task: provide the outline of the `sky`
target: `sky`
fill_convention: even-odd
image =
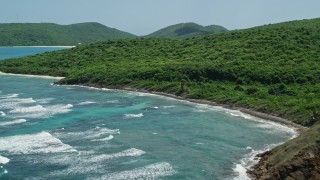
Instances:
[[[46,22],[61,24],[69,24],[85,22],[98,22],[107,26],[128,32],[138,35],[146,35],[167,26],[179,23],[194,22],[203,25],[210,25],[214,24],[223,26],[230,30],[248,28],[256,26],[293,20],[308,19],[320,17],[320,0],[0,0],[0,23],[20,23],[31,22],[35,23]]]

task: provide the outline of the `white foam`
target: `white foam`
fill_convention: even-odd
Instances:
[[[111,154],[107,154],[97,155],[95,150],[83,151],[79,151],[78,153],[66,154],[54,154],[49,157],[45,159],[37,159],[36,162],[39,163],[52,164],[57,164],[66,165],[67,168],[60,170],[55,171],[49,174],[48,175],[47,179],[51,179],[58,176],[67,174],[71,175],[72,174],[86,174],[97,173],[101,174],[105,173],[108,168],[108,164],[113,162],[114,158],[131,157],[139,156],[145,153],[143,150],[132,148],[121,152]],[[107,160],[109,163],[106,163]]]
[[[99,88],[87,86],[79,85],[64,85],[62,86],[73,87],[79,87],[89,89],[97,90],[102,91],[100,90],[105,91],[111,91],[111,89],[105,88]],[[61,85],[54,84],[54,85],[59,86]]]
[[[110,135],[106,137],[101,139],[95,139],[91,141],[109,141],[113,139],[115,137],[112,135]]]
[[[80,132],[70,132],[64,133],[66,132],[59,132],[54,134],[62,138],[66,138],[68,139],[73,138],[77,138],[81,137],[83,139],[93,139],[93,141],[108,141],[106,140],[110,138],[110,140],[114,137],[109,135],[120,134],[120,130],[118,129],[112,129],[96,127],[96,128]]]
[[[99,161],[112,159],[124,157],[133,157],[140,156],[144,154],[145,154],[145,152],[141,150],[135,148],[131,148],[117,153],[109,154],[105,154],[96,156],[90,159],[89,161],[95,161],[93,162]]]
[[[18,97],[19,94],[7,94],[9,95],[4,95],[0,96],[0,99],[6,99]]]
[[[5,157],[0,155],[0,164],[6,164],[11,160]]]
[[[235,178],[233,179],[236,180],[251,180],[251,178],[247,175],[246,171],[248,170],[245,168],[240,164],[236,164],[236,166],[233,170],[239,175]]]
[[[40,105],[35,105],[37,106],[25,107],[21,107],[14,109],[10,111],[8,112],[10,113],[31,113],[45,111],[47,110],[42,106]]]
[[[286,132],[290,138],[291,139],[295,138],[298,134],[296,130],[289,127],[275,122],[256,119],[256,121],[260,122],[260,124],[258,124],[258,127],[268,130],[270,133],[277,132]]]
[[[201,109],[197,109],[192,112],[200,112],[198,113],[206,112],[206,111]]]
[[[125,114],[124,117],[125,119],[134,118],[139,118],[144,116],[143,113],[140,113],[136,114]]]
[[[249,150],[253,151],[253,148],[249,146],[245,148],[247,149],[245,150]]]
[[[162,106],[162,108],[167,109],[177,107],[173,105],[168,105],[170,106]]]
[[[153,164],[140,168],[138,168],[131,170],[120,172],[107,174],[102,176],[101,179],[123,180],[130,179],[156,179],[162,177],[169,176],[174,174],[174,171],[170,164],[166,162],[162,162]]]
[[[267,120],[262,119],[242,112],[238,110],[235,110],[227,109],[223,107],[215,106],[204,105],[200,105],[197,107],[207,108],[209,109],[221,111],[232,116],[239,117],[241,117],[248,120],[257,122],[260,124],[256,125],[261,128],[267,129],[272,132],[276,131],[279,132],[285,132],[292,138],[296,137],[297,135],[297,134],[296,130],[292,128],[282,124],[275,122]]]
[[[245,155],[244,156],[240,161],[239,163],[235,164],[235,166],[233,169],[233,170],[236,175],[237,176],[233,179],[236,180],[248,180],[252,179],[246,173],[251,167],[259,162],[260,158],[257,157],[257,155],[267,151],[273,148],[282,144],[283,143],[280,143],[276,144],[271,144],[266,146],[262,149],[258,150],[254,150],[254,149],[250,147],[246,147],[246,150],[250,150],[251,152]]]
[[[19,119],[15,120],[2,122],[0,122],[0,126],[8,126],[12,125],[19,124],[26,122],[26,119]]]
[[[52,136],[50,133],[46,132],[39,132],[41,133],[22,135],[12,136],[8,137],[4,137],[0,138],[0,151],[6,151],[15,154],[26,154],[47,153],[68,152],[76,152],[76,150],[74,149],[69,145],[63,143],[58,139]]]
[[[12,109],[22,106],[22,105],[35,103],[36,101],[31,98],[13,98],[9,99],[0,99],[0,108],[3,109]]]
[[[116,103],[119,103],[119,100],[110,100],[105,102],[109,103],[114,104]]]
[[[0,117],[3,117],[7,115],[2,111],[0,111]]]
[[[43,98],[41,99],[36,99],[35,101],[40,104],[47,104],[54,100],[54,98]]]
[[[85,102],[81,102],[76,105],[82,106],[80,105],[85,105],[96,104],[96,102],[90,101],[83,101]]]
[[[9,110],[10,116],[10,117],[17,118],[47,118],[57,114],[60,114],[70,112],[73,105],[69,104],[65,105],[63,104],[59,104],[57,105],[53,105],[47,106],[37,105],[29,107],[18,107],[10,111]]]

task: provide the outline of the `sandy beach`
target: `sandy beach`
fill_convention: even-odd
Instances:
[[[21,74],[6,73],[0,71],[0,75],[5,75],[18,76],[33,77],[41,78],[52,79],[60,80],[64,78],[65,77],[56,77],[52,76],[38,75]]]

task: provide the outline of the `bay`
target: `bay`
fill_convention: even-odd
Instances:
[[[32,46],[22,47],[17,46],[15,47],[0,47],[0,60],[3,60],[11,58],[17,58],[31,55],[38,54],[46,52],[54,51],[59,50],[70,48],[71,47],[65,46],[44,46],[36,47]]]
[[[287,127],[250,116],[237,111],[186,102],[164,97],[143,93],[71,86],[55,86],[51,83],[57,80],[29,77],[24,77],[5,75],[0,75],[0,177],[11,179],[246,179],[245,168],[256,162],[254,155],[285,141],[293,137],[295,132]]]

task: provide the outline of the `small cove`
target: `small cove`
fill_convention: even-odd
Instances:
[[[1,92],[0,97],[0,110],[3,114],[0,118],[0,155],[11,160],[1,166],[0,172],[3,177],[14,178],[65,178],[76,179],[83,178],[126,179],[130,178],[193,179],[229,179],[238,178],[243,166],[248,164],[254,153],[264,150],[292,138],[296,133],[289,128],[249,116],[245,116],[240,112],[217,107],[206,106],[174,100],[170,98],[149,95],[142,93],[108,90],[102,90],[71,86],[51,86],[55,80],[32,77],[23,77],[0,75]]]

